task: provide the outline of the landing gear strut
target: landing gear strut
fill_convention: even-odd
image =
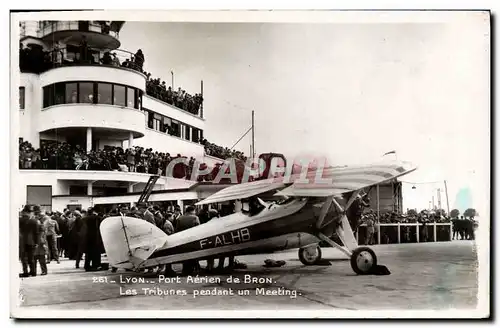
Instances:
[[[347,217],[346,210],[332,197],[327,197],[327,199],[321,210],[320,215],[316,223],[316,227],[319,231],[316,237],[343,252],[350,260],[351,267],[356,274],[360,275],[375,274],[379,275],[386,274],[390,274],[389,270],[384,266],[379,266],[377,263],[377,258],[373,250],[367,247],[359,247]],[[336,228],[336,232],[343,245],[342,246],[335,242],[321,231],[329,223],[325,224],[323,222],[332,203],[336,206],[341,213],[338,224]],[[357,196],[359,191],[352,195],[346,205],[346,209],[350,207]],[[299,258],[301,255],[299,250],[299,252]]]

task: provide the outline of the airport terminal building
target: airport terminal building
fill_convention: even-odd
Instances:
[[[203,142],[206,121],[203,116],[203,105],[185,106],[176,101],[165,101],[156,90],[148,90],[148,77],[142,68],[139,54],[120,49],[119,34],[124,22],[106,21],[27,21],[20,24],[20,43],[19,66],[20,70],[18,120],[14,134],[19,136],[19,175],[16,182],[17,190],[23,196],[22,204],[42,204],[46,210],[61,210],[65,208],[84,208],[101,204],[134,203],[151,176],[149,172],[130,171],[126,169],[96,170],[82,167],[75,170],[72,155],[62,164],[61,146],[47,146],[65,144],[75,147],[83,154],[118,147],[126,149],[138,146],[156,152],[195,159],[211,167],[224,160],[206,154]],[[185,179],[161,176],[155,184],[150,201],[170,201],[181,204],[185,201],[195,201],[208,192],[212,192],[213,187]],[[53,155],[57,158],[50,164]]]

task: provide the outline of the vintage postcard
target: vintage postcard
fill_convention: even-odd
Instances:
[[[12,318],[488,318],[490,314],[490,118],[491,17],[489,11],[75,11],[11,13],[11,174],[10,211],[20,221],[11,225],[11,314]]]

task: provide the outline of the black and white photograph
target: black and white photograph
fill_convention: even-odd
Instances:
[[[10,314],[12,318],[486,318],[490,317],[491,138],[491,14],[488,10],[326,11],[139,11],[88,10],[10,12],[10,215],[20,217],[10,225]]]

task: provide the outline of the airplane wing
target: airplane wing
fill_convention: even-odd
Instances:
[[[382,183],[407,174],[415,170],[417,167],[405,162],[383,162],[385,163],[360,166],[349,166],[330,168],[325,168],[321,175],[314,171],[308,172],[305,178],[309,181],[305,182],[299,175],[293,175],[287,179],[279,178],[272,178],[264,180],[239,184],[228,187],[216,193],[197,203],[196,205],[201,205],[239,199],[243,199],[258,195],[269,191],[282,189],[275,194],[279,196],[312,197],[317,197],[340,196],[345,193],[354,191]],[[322,177],[321,181],[316,177]]]
[[[283,188],[292,183],[285,183],[280,179],[268,179],[254,182],[250,182],[234,185],[223,189],[219,191],[199,202],[195,205],[200,205],[223,202],[231,200],[242,199],[248,198],[257,195],[270,191]]]
[[[276,195],[280,196],[311,197],[319,197],[340,196],[345,193],[354,191],[389,181],[407,174],[416,170],[416,167],[407,162],[387,162],[379,164],[375,164],[364,166],[348,166],[340,168],[325,168],[321,177],[325,182],[320,182],[316,177],[316,172],[312,172],[306,176],[309,182],[301,181],[296,179],[293,185],[277,192]]]

